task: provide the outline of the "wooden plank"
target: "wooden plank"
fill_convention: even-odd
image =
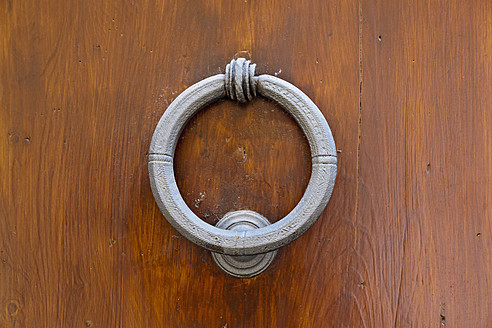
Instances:
[[[180,1],[80,1],[54,1],[48,3],[33,1],[1,2],[0,27],[0,155],[0,326],[50,327],[67,326],[106,327],[249,327],[254,326],[305,327],[337,325],[346,320],[351,290],[347,287],[350,250],[354,243],[353,223],[356,206],[358,125],[359,119],[359,4],[355,1],[284,1],[280,2]],[[257,72],[274,74],[295,84],[317,103],[330,124],[339,150],[339,175],[331,203],[314,227],[304,236],[280,252],[270,269],[255,279],[239,280],[226,276],[213,263],[209,253],[181,238],[161,216],[150,192],[147,169],[147,152],[154,127],[168,104],[188,86],[208,76],[223,72],[227,61],[236,56],[251,57],[258,65]],[[274,221],[286,214],[299,200],[309,176],[307,145],[295,123],[275,105],[260,99],[243,107],[227,101],[210,107],[189,124],[176,154],[177,180],[190,207],[205,220],[212,222],[229,210],[251,207]]]
[[[399,1],[370,0],[362,2],[362,118],[358,212],[355,224],[355,250],[350,264],[351,280],[350,287],[355,299],[349,326],[388,327],[487,327],[492,326],[492,257],[490,251],[492,247],[492,136],[491,132],[492,120],[492,7],[490,1]]]

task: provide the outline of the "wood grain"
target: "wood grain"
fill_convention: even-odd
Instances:
[[[489,129],[492,124],[492,5],[486,1],[410,1],[366,0],[241,2],[237,1],[28,1],[0,1],[0,327],[485,327],[492,326],[492,136]],[[218,269],[207,252],[184,239],[165,221],[152,196],[147,173],[147,153],[154,127],[169,103],[188,86],[204,78],[222,72],[232,57],[246,56],[258,64],[256,72],[277,75],[297,86],[313,99],[328,120],[338,148],[338,176],[333,196],[323,215],[306,234],[279,252],[270,269],[254,279],[240,280],[228,276]],[[243,106],[228,101],[214,104],[197,115],[187,126],[178,145],[175,163],[177,182],[189,207],[206,222],[214,223],[229,210],[252,208],[275,222],[290,211],[302,195],[310,174],[308,144],[292,119],[273,103],[260,99]]]
[[[356,2],[299,2],[161,1],[89,1],[1,2],[1,50],[0,54],[1,116],[0,293],[0,327],[310,327],[339,322],[345,315],[344,281],[353,230],[349,223],[355,212],[359,88],[358,69],[358,6]],[[245,56],[258,63],[257,72],[276,75],[296,85],[315,101],[331,125],[338,148],[342,150],[337,186],[328,209],[308,233],[281,251],[268,271],[251,280],[239,280],[225,275],[213,262],[209,253],[184,240],[164,219],[151,195],[147,167],[147,153],[153,131],[166,106],[186,87],[206,77],[222,72],[232,57]],[[212,223],[230,209],[251,208],[276,221],[292,209],[303,193],[310,173],[307,143],[291,118],[272,103],[259,99],[245,106],[224,102],[211,106],[190,122],[179,145],[176,157],[177,180],[189,205],[200,217]]]
[[[490,1],[413,1],[409,2],[369,0],[362,3],[362,118],[357,216],[354,222],[356,241],[350,265],[354,301],[350,326],[385,327],[492,327],[492,198],[492,61],[492,5]]]

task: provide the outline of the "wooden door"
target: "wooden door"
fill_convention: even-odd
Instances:
[[[397,1],[385,0],[281,1],[0,1],[0,327],[492,327],[492,2],[483,0]],[[240,56],[257,62],[257,72],[275,75],[298,86],[317,104],[331,126],[338,150],[338,175],[332,199],[321,217],[305,235],[281,250],[268,270],[253,279],[237,279],[224,274],[213,262],[209,253],[184,239],[165,221],[152,196],[147,169],[147,153],[154,128],[168,105],[185,88],[209,76],[224,72],[226,63]],[[178,145],[175,164],[177,182],[187,203],[204,221],[214,223],[229,210],[252,209],[275,221],[287,214],[301,197],[310,175],[308,145],[299,128],[283,110],[269,101],[258,99],[244,106],[228,101],[212,105],[197,115],[187,126]]]

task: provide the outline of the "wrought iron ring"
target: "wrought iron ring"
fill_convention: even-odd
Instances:
[[[161,211],[170,224],[190,241],[215,253],[237,256],[255,255],[273,251],[295,240],[311,227],[321,214],[330,199],[334,187],[337,170],[336,148],[329,125],[316,105],[303,92],[293,85],[279,78],[269,75],[254,76],[255,65],[240,57],[226,66],[226,74],[219,74],[205,79],[184,90],[170,105],[161,117],[152,138],[149,154],[149,168],[150,182],[154,197]],[[306,136],[310,146],[312,165],[311,176],[303,197],[291,212],[275,223],[253,229],[228,230],[215,227],[203,221],[191,211],[183,199],[176,184],[173,166],[173,159],[177,142],[182,131],[188,121],[199,111],[206,106],[226,97],[242,102],[250,101],[257,93],[276,102],[292,115]]]

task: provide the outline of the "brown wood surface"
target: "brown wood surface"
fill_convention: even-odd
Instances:
[[[0,1],[0,327],[492,327],[492,104],[492,4],[487,1],[391,1],[365,0],[248,2],[244,1],[30,1]],[[271,267],[257,278],[242,280],[227,276],[214,264],[208,252],[186,241],[165,221],[151,194],[147,168],[147,152],[155,125],[170,102],[188,86],[208,76],[223,72],[230,58],[244,56],[257,63],[257,73],[275,74],[299,87],[314,100],[330,124],[339,152],[337,183],[330,203],[312,230],[279,252]],[[227,211],[252,208],[275,222],[289,212],[301,197],[310,174],[308,144],[294,121],[274,103],[259,99],[243,106],[227,101],[215,104],[198,114],[187,126],[178,145],[175,163],[177,182],[189,207],[208,223],[215,223]]]
[[[358,281],[362,287],[353,291],[355,305],[351,309],[350,326],[388,327],[492,327],[492,39],[492,1],[390,1],[368,0],[362,4],[362,106],[358,190],[358,208],[354,223],[355,241],[350,267],[352,286]]]

